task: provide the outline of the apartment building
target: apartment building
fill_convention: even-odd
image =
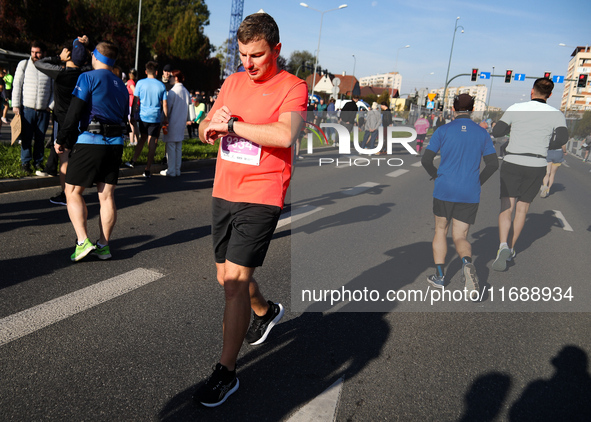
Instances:
[[[579,75],[584,74],[590,75],[591,82],[591,46],[580,46],[575,48],[571,56],[571,60],[569,61],[566,79],[574,79],[574,81],[565,81],[560,110],[566,112],[578,114],[591,109],[591,89],[588,84],[586,88],[578,88],[577,85]]]
[[[361,87],[366,86],[370,86],[375,87],[396,89],[399,93],[401,88],[401,84],[402,76],[397,72],[392,72],[388,73],[380,74],[369,76],[363,77],[359,79],[359,83]]]
[[[447,98],[446,96],[447,103],[445,107],[449,111],[453,105],[454,98],[458,95],[466,93],[475,98],[474,109],[475,112],[482,112],[486,110],[486,101],[488,89],[484,84],[477,84],[479,85],[454,87],[448,87]],[[438,94],[440,102],[443,98],[444,87],[437,89],[433,89],[429,92]]]

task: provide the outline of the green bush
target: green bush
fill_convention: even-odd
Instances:
[[[20,145],[16,144],[11,146],[0,144],[0,179],[15,178],[20,178],[28,176],[22,169],[20,159]],[[199,139],[195,138],[183,141],[182,150],[182,157],[183,161],[213,158],[217,156],[219,141],[212,145],[202,143]],[[165,153],[165,143],[159,140],[157,145],[154,162],[159,163],[164,159]],[[122,163],[131,160],[136,147],[126,144],[122,158]],[[142,153],[137,161],[140,164],[145,164],[147,159],[147,154],[148,148],[145,144]],[[45,149],[45,163],[49,155],[49,149]]]

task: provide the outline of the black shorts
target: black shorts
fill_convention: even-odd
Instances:
[[[475,223],[477,212],[479,207],[479,203],[463,203],[444,201],[433,197],[433,212],[436,217],[444,217],[448,221],[454,219],[471,225]]]
[[[103,145],[81,144],[76,144],[71,151],[68,162],[68,168],[66,174],[66,183],[89,188],[93,186],[93,183],[104,183],[113,185],[117,184],[123,149],[123,145],[113,145],[109,146]]]
[[[161,124],[162,123],[147,123],[140,120],[138,123],[139,131],[141,135],[145,135],[146,133],[149,137],[150,136],[158,138],[160,134]]]
[[[500,197],[510,197],[517,198],[522,202],[531,203],[538,193],[546,173],[546,167],[527,167],[504,161],[501,167],[500,174]]]
[[[252,268],[262,266],[271,240],[281,213],[281,208],[276,206],[238,202],[231,202],[216,197],[212,199],[212,236],[216,263],[223,263],[227,260],[235,264]]]
[[[424,142],[426,135],[427,134],[417,134],[416,142],[421,144]]]

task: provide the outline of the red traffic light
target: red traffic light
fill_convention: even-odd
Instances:
[[[476,81],[478,76],[478,70],[477,68],[473,68],[472,70],[471,79],[472,82]]]
[[[588,75],[586,74],[580,74],[578,78],[578,80],[577,87],[582,88],[586,88],[587,86]]]
[[[545,72],[543,77],[549,79],[551,78],[551,72]]]
[[[505,83],[511,83],[511,81],[513,74],[513,70],[507,70],[506,72],[505,79]]]

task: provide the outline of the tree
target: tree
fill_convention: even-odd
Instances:
[[[581,119],[577,122],[572,131],[571,136],[579,138],[583,138],[587,136],[591,133],[591,111],[586,111],[583,115]]]
[[[377,97],[377,101],[380,105],[383,102],[387,102],[389,106],[390,99],[390,95],[388,91],[389,90],[384,90],[381,95]]]
[[[295,75],[297,71],[297,76],[305,80],[307,76],[311,75],[313,73],[311,71],[304,68],[303,66],[300,68],[301,65],[305,62],[313,68],[315,61],[315,56],[311,53],[307,51],[297,51],[297,50],[291,53],[287,66],[287,71]]]
[[[204,59],[208,57],[212,49],[210,45],[209,40],[203,33],[203,26],[201,26],[198,17],[189,11],[187,11],[179,20],[174,32],[170,46],[170,52],[172,56],[182,59]]]

